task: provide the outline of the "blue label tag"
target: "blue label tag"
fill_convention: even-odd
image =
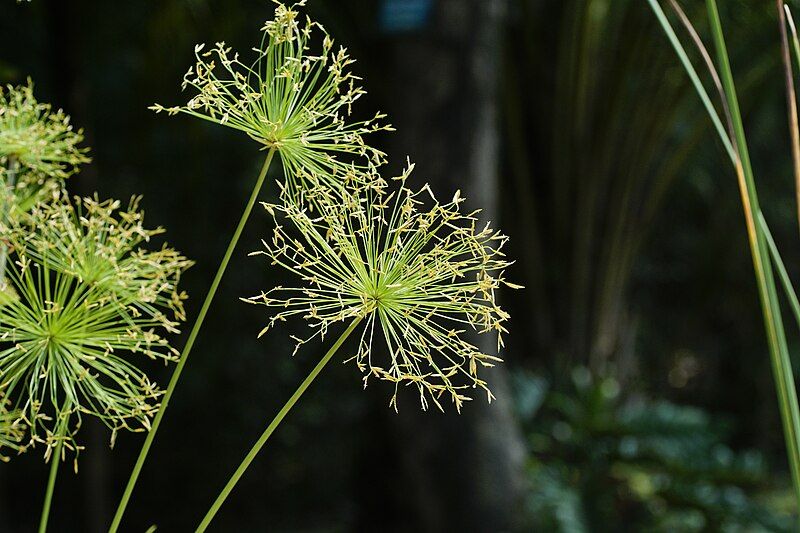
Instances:
[[[431,15],[433,0],[383,0],[380,7],[379,16],[379,25],[382,31],[388,33],[397,33],[417,30],[425,27],[427,24]]]

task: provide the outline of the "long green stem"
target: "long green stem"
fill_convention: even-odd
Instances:
[[[353,320],[349,326],[304,380],[270,423],[240,464],[216,499],[196,530],[196,533],[201,533],[205,531],[243,474],[286,415],[338,350],[362,319],[361,317]]]
[[[800,301],[795,291],[786,268],[770,230],[763,216],[763,213],[759,213],[758,223],[769,247],[772,260],[776,269],[798,326],[800,329]]]
[[[648,0],[661,25],[674,47],[718,131],[735,168],[739,186],[768,341],[770,356],[796,498],[800,505],[800,410],[792,370],[773,270],[774,260],[793,309],[797,313],[796,305],[797,299],[773,242],[760,208],[741,115],[716,1],[706,0],[712,33],[720,67],[724,96],[728,104],[733,141],[728,137],[714,108],[688,57],[656,0]]]
[[[734,129],[737,150],[741,164],[737,169],[740,173],[740,182],[743,188],[742,195],[751,247],[768,340],[784,433],[797,503],[800,504],[800,411],[779,302],[767,241],[764,233],[755,221],[761,213],[740,110],[716,1],[706,0],[710,23],[718,58],[723,84],[730,108]]]
[[[736,155],[735,150],[727,133],[725,127],[686,52],[657,0],[648,0],[651,7],[663,30],[667,36],[692,83],[706,110],[731,160],[735,163],[736,159]]]
[[[787,28],[787,17],[784,8],[784,0],[776,0],[781,40],[781,48],[784,71],[788,118],[790,134],[793,166],[795,181],[796,204],[798,220],[800,224],[800,126],[798,122],[798,113],[789,39]]]
[[[54,490],[58,470],[61,460],[61,455],[63,443],[63,439],[59,438],[55,448],[50,458],[51,462],[47,486],[40,520],[39,533],[44,533],[46,532]]]
[[[40,519],[39,533],[46,533],[48,522],[54,491],[58,470],[60,464],[64,440],[68,431],[66,423],[62,422],[58,427],[55,437],[57,441],[50,458],[51,463],[49,473],[47,486]],[[62,414],[70,411],[72,404],[68,399],[65,404],[61,409]]]
[[[260,192],[275,153],[275,149],[271,148],[268,153],[248,201],[207,294],[189,336],[186,344],[163,397],[161,406],[154,419],[133,469],[109,530],[109,533],[116,533],[120,524],[133,490],[170,400],[207,313],[236,246]]]

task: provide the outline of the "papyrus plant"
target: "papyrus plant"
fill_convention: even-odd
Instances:
[[[0,308],[0,370],[2,393],[21,413],[30,428],[31,443],[42,442],[46,447],[46,457],[63,445],[78,450],[74,435],[84,414],[98,417],[112,429],[112,444],[118,429],[145,431],[158,406],[159,390],[134,363],[138,356],[168,361],[177,359],[177,352],[162,335],[177,332],[177,320],[182,319],[181,302],[185,296],[176,289],[180,275],[191,263],[170,249],[150,252],[139,245],[161,231],[144,229],[135,201],[127,210],[119,210],[119,202],[77,198],[72,202],[58,197],[49,203],[41,204],[5,233],[13,253],[6,273],[17,297]],[[166,251],[169,261],[159,260]],[[179,310],[176,316],[169,306]]]
[[[291,7],[278,3],[274,18],[264,23],[262,41],[250,63],[246,63],[222,41],[207,51],[202,44],[195,47],[196,62],[184,76],[182,87],[195,93],[185,105],[168,107],[157,104],[151,107],[157,112],[183,113],[226,126],[244,133],[267,149],[273,149],[280,153],[288,188],[296,191],[303,187],[303,180],[320,181],[333,188],[339,188],[345,178],[356,176],[349,169],[383,162],[385,154],[365,143],[364,134],[391,128],[381,123],[384,115],[377,113],[371,120],[349,121],[352,104],[366,92],[358,85],[359,79],[348,68],[353,62],[343,47],[335,49],[333,40],[321,25],[306,18],[303,24],[296,8],[305,4],[304,0]],[[316,33],[321,39],[321,47],[312,49],[311,43]]]
[[[660,0],[647,0],[670,41],[702,101],[732,164],[739,188],[765,326],[771,362],[796,501],[800,506],[800,408],[778,292],[778,279],[782,285],[796,319],[800,325],[800,304],[761,208],[755,182],[755,174],[750,160],[747,140],[719,12],[716,0],[705,0],[710,29],[716,55],[716,62],[711,58],[699,34],[676,0],[666,1],[687,32],[704,61],[710,80],[717,92],[717,106],[712,100],[663,9]],[[798,128],[798,116],[785,14],[792,18],[782,0],[777,0],[776,4],[780,27],[783,57],[786,77],[788,112],[798,202],[800,202],[800,132]],[[793,23],[791,25],[797,59],[800,62],[800,48]]]
[[[439,203],[427,185],[416,191],[405,186],[413,168],[409,166],[391,192],[371,186],[350,187],[344,198],[319,202],[319,212],[311,211],[308,201],[286,201],[279,205],[264,204],[276,223],[271,237],[263,240],[264,249],[250,255],[265,255],[273,265],[279,265],[296,275],[303,284],[296,287],[276,287],[244,301],[268,307],[268,324],[261,333],[294,316],[305,318],[314,332],[309,339],[297,339],[297,348],[315,336],[324,337],[333,324],[363,319],[357,353],[351,359],[362,373],[365,387],[371,377],[394,383],[390,405],[397,410],[397,391],[401,385],[417,388],[422,409],[427,409],[430,402],[443,411],[442,396],[460,410],[472,390],[483,390],[489,400],[493,398],[485,381],[479,378],[478,367],[490,367],[501,359],[485,353],[463,335],[465,331],[496,334],[499,351],[508,315],[496,304],[496,290],[507,284],[502,273],[510,264],[501,252],[507,237],[478,221],[479,211],[462,213],[463,197],[457,192],[450,202]],[[382,339],[381,349],[372,349],[378,338]]]
[[[164,335],[178,332],[177,325],[184,319],[183,302],[186,296],[178,288],[179,276],[192,263],[171,248],[148,249],[150,239],[164,230],[145,228],[136,197],[125,209],[118,201],[100,201],[96,197],[70,200],[61,183],[88,161],[81,131],[74,131],[66,114],[34,99],[31,84],[0,90],[0,272],[0,448],[20,452],[42,445],[50,468],[39,530],[46,531],[59,464],[71,450],[76,458],[81,448],[78,431],[85,416],[97,417],[111,429],[111,445],[120,430],[147,431],[163,393],[140,366],[149,360],[176,361],[178,354]]]
[[[82,146],[83,136],[81,130],[75,131],[70,122],[70,117],[61,110],[54,110],[50,104],[38,102],[33,93],[33,82],[29,79],[26,85],[0,87],[0,229],[0,308],[19,303],[19,294],[6,278],[9,229],[20,215],[31,209],[38,201],[45,199],[60,188],[62,180],[79,171],[80,165],[88,162],[87,148]],[[0,385],[0,448],[20,452],[27,449],[23,442],[27,428],[25,417],[21,411],[8,408],[9,401]],[[0,450],[0,459],[8,460]],[[4,376],[0,373],[0,384]]]
[[[187,340],[162,401],[162,406],[155,418],[134,466],[111,525],[110,532],[117,531],[140,472],[191,350],[244,227],[261,190],[274,156],[279,155],[284,171],[286,193],[299,194],[308,186],[323,184],[333,195],[353,176],[370,176],[356,171],[383,164],[384,154],[366,144],[364,136],[391,127],[381,124],[381,113],[366,121],[350,121],[351,106],[365,92],[358,84],[359,79],[348,70],[352,61],[344,48],[335,49],[333,41],[322,26],[307,18],[302,22],[297,8],[306,2],[302,1],[290,7],[277,2],[273,19],[264,23],[262,37],[248,62],[222,42],[207,51],[202,44],[195,47],[196,62],[185,75],[182,88],[193,93],[187,103],[179,106],[153,105],[152,110],[173,115],[183,113],[242,132],[266,150],[264,162],[248,200]]]
[[[266,255],[271,265],[279,265],[299,277],[297,287],[276,287],[244,301],[269,307],[270,316],[262,334],[276,324],[295,316],[304,318],[315,332],[307,339],[296,339],[298,347],[314,337],[325,337],[331,327],[342,325],[346,328],[261,435],[228,482],[196,530],[204,532],[235,485],[281,421],[354,330],[360,330],[357,351],[349,358],[363,374],[364,387],[371,377],[391,383],[394,391],[389,404],[397,409],[398,390],[402,385],[417,389],[423,410],[431,403],[443,411],[445,400],[460,410],[473,391],[482,391],[490,402],[493,395],[478,371],[502,360],[498,356],[486,353],[467,337],[471,334],[494,334],[500,350],[508,316],[497,304],[497,293],[501,286],[520,288],[504,280],[504,270],[511,264],[501,252],[507,238],[478,219],[479,211],[462,212],[464,199],[457,191],[450,202],[438,202],[428,184],[417,190],[405,186],[413,167],[409,166],[402,176],[387,183],[377,175],[352,180],[339,197],[322,188],[309,189],[302,197],[283,195],[281,205],[264,204],[276,223],[271,237],[263,240],[264,249],[251,255]]]
[[[11,252],[6,274],[15,296],[0,307],[0,396],[11,405],[27,432],[28,446],[45,445],[45,460],[52,461],[41,528],[45,528],[59,461],[65,459],[67,449],[77,453],[81,448],[77,436],[83,416],[95,416],[110,428],[112,447],[119,430],[146,431],[158,409],[161,390],[139,366],[148,360],[176,361],[178,353],[163,335],[177,332],[178,321],[183,319],[182,301],[186,296],[176,287],[181,273],[192,263],[168,248],[148,252],[142,245],[161,230],[147,230],[142,224],[142,216],[135,201],[126,209],[120,209],[120,202],[56,197],[48,203],[37,205],[30,213],[17,216],[2,230]]]

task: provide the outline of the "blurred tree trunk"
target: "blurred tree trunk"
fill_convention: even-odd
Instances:
[[[506,8],[505,0],[443,0],[436,2],[426,28],[391,38],[390,49],[395,71],[390,75],[390,116],[398,131],[392,136],[391,152],[397,169],[406,153],[417,164],[413,188],[429,181],[437,195],[446,202],[458,188],[468,197],[468,208],[481,208],[484,219],[495,221],[498,183],[498,86],[503,20]],[[392,431],[400,458],[400,505],[415,531],[519,531],[524,483],[524,445],[512,411],[506,366],[502,365],[486,373],[497,400],[489,404],[479,394],[461,413],[421,412],[411,394],[402,399],[399,416],[391,415]],[[493,340],[481,339],[491,354]]]

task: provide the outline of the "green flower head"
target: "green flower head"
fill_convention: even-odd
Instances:
[[[275,324],[298,315],[308,320],[316,335],[324,336],[331,324],[360,317],[365,319],[357,354],[352,358],[364,375],[365,386],[371,376],[394,383],[396,389],[390,404],[397,408],[397,389],[402,384],[414,385],[419,391],[423,410],[431,400],[441,409],[441,395],[449,395],[459,412],[470,388],[484,389],[490,402],[493,397],[485,381],[478,376],[478,368],[492,366],[501,359],[485,353],[466,338],[469,332],[496,334],[499,351],[508,316],[496,303],[496,290],[502,285],[514,286],[504,281],[503,270],[510,265],[500,250],[508,238],[486,226],[478,226],[477,211],[465,215],[459,210],[464,199],[457,193],[450,203],[437,202],[427,185],[417,192],[404,187],[411,167],[399,178],[400,190],[387,194],[386,183],[376,176],[362,182],[372,185],[349,187],[343,201],[325,201],[326,193],[320,193],[312,213],[303,201],[284,198],[283,205],[265,205],[277,222],[271,239],[264,241],[265,250],[258,252],[302,278],[303,286],[296,288],[277,287],[245,301],[277,309],[262,334]],[[381,338],[388,354],[384,361],[374,345]],[[296,339],[299,345],[310,339]]]
[[[27,85],[14,87],[10,85],[4,90],[0,87],[0,164],[4,171],[4,181],[8,184],[8,173],[19,172],[20,176],[13,185],[22,187],[26,185],[26,181],[42,181],[46,177],[61,179],[66,178],[78,171],[81,164],[90,162],[86,154],[88,149],[79,146],[83,139],[82,130],[75,131],[70,122],[70,117],[59,110],[53,110],[51,104],[37,102],[33,94],[33,83],[29,80]]]
[[[175,361],[178,353],[162,335],[177,331],[177,321],[167,317],[163,309],[182,310],[176,285],[179,273],[190,264],[172,251],[163,259],[161,252],[149,252],[138,247],[152,234],[141,228],[141,215],[134,204],[126,211],[117,211],[118,202],[100,202],[95,199],[76,200],[75,206],[57,198],[51,205],[38,208],[30,215],[31,226],[12,228],[8,242],[13,252],[5,273],[17,296],[0,307],[0,393],[29,428],[31,444],[45,443],[48,455],[59,441],[76,451],[75,435],[85,414],[99,417],[112,431],[112,445],[119,429],[139,431],[149,429],[149,420],[159,408],[160,389],[136,363],[145,359]],[[182,311],[173,314],[182,319]]]
[[[23,245],[29,257],[53,269],[75,277],[81,282],[101,289],[131,305],[139,312],[162,319],[168,329],[171,319],[185,320],[184,303],[187,294],[178,290],[180,275],[194,263],[165,244],[159,249],[153,250],[140,247],[165,231],[161,228],[149,229],[144,227],[144,213],[139,209],[140,197],[133,197],[124,210],[119,200],[100,201],[97,197],[74,198],[74,208],[65,195],[55,195],[49,203],[40,204],[27,216],[22,218],[23,227],[16,229],[17,238]],[[163,309],[171,309],[173,317],[167,318],[163,313]],[[25,232],[25,226],[33,229]]]
[[[301,25],[296,7],[304,5],[304,1],[290,7],[277,3],[274,20],[266,22],[260,46],[254,49],[255,57],[252,63],[246,64],[224,43],[217,43],[213,49],[205,51],[203,44],[195,47],[197,60],[184,77],[183,88],[192,88],[196,93],[185,106],[169,107],[154,105],[151,109],[175,114],[181,112],[227,126],[243,132],[267,148],[273,148],[280,154],[290,192],[297,191],[300,181],[325,182],[338,190],[341,182],[353,176],[350,168],[381,164],[385,158],[383,153],[365,144],[362,136],[380,130],[392,130],[379,122],[385,117],[379,114],[366,121],[348,122],[352,104],[366,92],[358,84],[359,79],[347,70],[352,62],[344,48],[334,51],[334,43],[322,26],[308,19]],[[321,49],[312,54],[310,45],[314,32],[322,35]]]

